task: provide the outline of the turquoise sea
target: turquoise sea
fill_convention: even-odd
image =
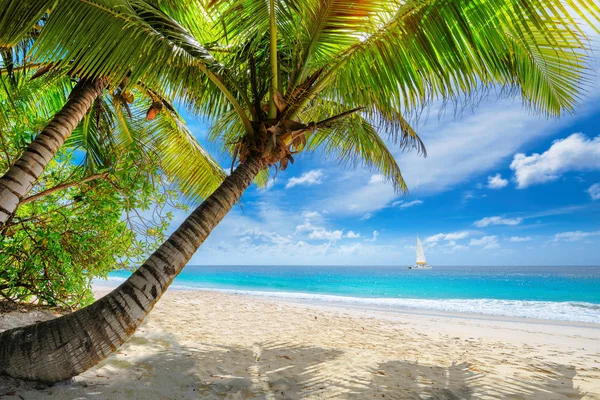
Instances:
[[[219,291],[306,301],[337,302],[367,306],[407,308],[468,313],[485,314],[582,322],[600,323],[600,266],[529,267],[451,266],[437,266],[430,270],[408,270],[403,267],[380,266],[198,266],[188,265],[176,279],[172,287],[176,289],[207,289]],[[109,281],[119,281],[129,277],[130,271],[119,271],[110,274]]]

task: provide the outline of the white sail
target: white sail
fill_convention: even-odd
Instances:
[[[424,253],[423,247],[419,237],[417,237],[416,254],[416,264],[419,265],[423,265],[427,264],[427,262]]]

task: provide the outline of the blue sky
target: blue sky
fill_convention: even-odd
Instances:
[[[414,263],[416,235],[423,240],[428,261],[434,265],[600,265],[600,85],[595,84],[574,115],[549,120],[532,114],[523,108],[519,99],[512,100],[491,98],[457,116],[450,110],[441,116],[435,106],[420,120],[417,129],[428,150],[428,158],[402,152],[391,145],[410,190],[409,195],[399,195],[374,172],[360,169],[349,169],[318,157],[301,157],[285,171],[278,173],[265,191],[251,187],[244,195],[242,207],[236,206],[211,235],[189,263],[200,265],[223,264],[407,265]],[[214,156],[218,155],[215,146],[206,142],[206,124],[187,118],[191,130]],[[178,225],[186,215],[178,213],[173,225]],[[219,158],[223,166],[231,161]]]

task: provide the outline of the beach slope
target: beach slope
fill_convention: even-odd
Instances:
[[[134,336],[115,354],[100,365],[73,379],[50,387],[0,378],[0,398],[8,399],[84,399],[295,399],[318,398],[361,399],[376,398],[399,399],[600,399],[600,326],[557,324],[540,321],[486,319],[460,316],[394,312],[291,303],[276,300],[204,291],[168,291]],[[0,330],[53,316],[49,313],[23,314],[0,314]]]

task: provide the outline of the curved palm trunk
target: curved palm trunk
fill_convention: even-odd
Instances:
[[[0,373],[18,378],[46,382],[57,382],[77,375],[92,367],[112,353],[131,336],[204,240],[239,199],[243,192],[251,183],[264,164],[257,158],[249,158],[234,171],[213,194],[204,201],[183,223],[147,260],[130,278],[109,294],[87,307],[56,319],[0,333]]]
[[[81,79],[73,89],[66,104],[53,118],[28,147],[21,156],[0,179],[0,229],[10,219],[17,208],[21,199],[29,192],[47,165],[88,111],[107,83],[106,79],[90,80]]]

